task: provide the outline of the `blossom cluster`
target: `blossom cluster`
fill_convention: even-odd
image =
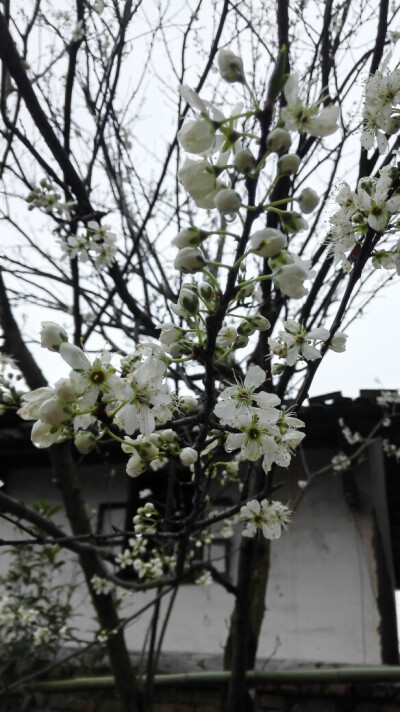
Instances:
[[[254,538],[259,532],[267,539],[272,540],[280,537],[282,531],[291,520],[292,512],[287,506],[277,501],[272,502],[264,498],[260,503],[258,500],[253,499],[240,509],[240,519],[245,525],[242,535],[249,538]]]
[[[18,640],[22,630],[25,638],[30,640],[34,647],[44,646],[57,641],[66,635],[66,627],[62,626],[57,629],[50,629],[45,623],[43,611],[22,605],[16,605],[14,601],[8,595],[4,595],[0,600],[0,624],[2,628],[2,636],[9,644],[13,639]]]
[[[340,261],[345,270],[349,271],[352,268],[348,253],[361,244],[369,228],[378,233],[398,228],[398,215],[400,211],[400,195],[394,192],[394,187],[398,180],[399,170],[393,166],[389,165],[381,169],[379,177],[361,178],[356,191],[352,191],[348,184],[345,182],[335,198],[341,208],[330,218],[331,226],[330,240],[335,263]],[[398,242],[396,248],[388,253],[384,251],[376,252],[372,260],[375,267],[382,267],[386,269],[394,268],[399,272]]]
[[[400,127],[400,70],[398,68],[387,74],[378,71],[367,79],[365,88],[364,121],[364,126],[361,138],[361,143],[366,150],[371,149],[376,141],[378,149],[381,154],[388,150],[388,143],[387,136],[397,133]]]
[[[29,210],[36,208],[43,210],[47,214],[52,214],[69,220],[71,216],[70,213],[74,202],[66,202],[61,200],[61,196],[56,190],[54,186],[46,179],[42,179],[38,187],[32,189],[27,196],[25,201],[29,203]]]
[[[231,432],[227,435],[225,443],[225,451],[232,452],[240,449],[242,456],[247,460],[256,461],[263,456],[262,466],[265,472],[269,471],[274,463],[283,467],[288,467],[294,450],[306,435],[298,429],[304,426],[303,421],[277,408],[281,401],[276,395],[263,390],[256,392],[265,382],[266,374],[259,366],[253,365],[249,369],[243,383],[239,383],[235,386],[229,386],[222,391],[219,401],[215,407],[214,412],[220,420],[221,424],[240,432]]]
[[[102,226],[96,221],[89,221],[85,231],[67,237],[66,241],[60,240],[60,246],[63,254],[62,259],[68,258],[69,259],[79,258],[81,262],[86,263],[92,258],[96,267],[99,268],[111,266],[114,262],[117,249],[116,244],[116,235],[106,226]]]
[[[274,466],[287,467],[305,435],[303,421],[286,409],[274,391],[274,379],[285,369],[320,360],[327,347],[339,353],[345,351],[347,335],[319,325],[309,329],[292,303],[305,297],[316,274],[307,253],[296,254],[296,235],[309,229],[308,216],[318,208],[319,196],[314,189],[297,180],[303,158],[292,149],[300,133],[320,140],[339,130],[339,107],[322,105],[322,97],[309,105],[296,74],[279,76],[279,91],[284,90],[284,106],[271,112],[271,125],[265,135],[256,98],[248,87],[242,59],[227,49],[218,54],[219,75],[228,83],[238,83],[250,93],[251,109],[239,103],[225,112],[184,84],[179,91],[192,113],[183,122],[176,139],[187,155],[178,171],[178,181],[187,194],[190,220],[173,238],[174,268],[179,274],[179,288],[160,319],[158,340],[138,345],[123,357],[104,351],[90,359],[84,349],[70,342],[66,330],[55,322],[42,323],[41,346],[57,353],[71,369],[69,376],[58,380],[53,387],[40,388],[24,395],[18,414],[25,419],[34,421],[31,438],[37,447],[47,447],[70,438],[81,454],[88,454],[104,438],[113,438],[127,455],[126,473],[135,478],[150,470],[163,470],[171,460],[186,468],[194,487],[205,480],[224,486],[235,482],[241,497],[241,464],[259,462],[266,475]],[[388,164],[374,177],[361,179],[355,192],[345,183],[336,198],[340,208],[331,218],[331,248],[335,260],[350,271],[353,255],[369,232],[393,234],[399,227],[400,196],[397,191],[399,170]],[[142,581],[153,581],[176,570],[174,548],[160,545],[161,512],[149,501],[134,515],[130,543],[115,559],[115,567],[131,569]],[[63,256],[102,268],[111,266],[117,254],[116,235],[93,219],[60,240]],[[367,82],[365,145],[369,145],[372,122],[381,148],[382,134],[397,123],[398,74],[386,78],[381,75]],[[290,508],[276,501],[253,499],[241,507],[238,520],[244,524],[243,536],[253,537],[260,532],[267,539],[277,538],[290,520]],[[190,381],[190,368],[195,360],[215,382],[204,405],[193,393],[173,392],[171,383]],[[29,196],[30,205],[69,219],[68,210],[50,184],[45,182]],[[265,347],[261,357],[273,359],[270,379],[261,365],[239,366],[234,357],[240,348],[247,357],[256,337]],[[400,271],[399,242],[389,250],[374,251],[373,266]],[[190,542],[186,563],[189,567],[196,549],[213,541],[207,526]],[[270,288],[275,304],[286,306],[282,330],[277,325],[277,311],[268,312],[263,286]],[[109,581],[95,576],[91,582],[98,596],[114,591]],[[331,461],[334,471],[347,469],[351,461],[342,452]],[[277,199],[273,198],[277,184],[291,186]],[[211,583],[209,570],[198,576],[198,583]],[[210,259],[216,236],[220,245],[217,259]],[[204,507],[210,503],[204,486]],[[226,531],[233,534],[234,517]],[[192,214],[191,201],[199,211]],[[238,512],[245,499],[236,503]]]

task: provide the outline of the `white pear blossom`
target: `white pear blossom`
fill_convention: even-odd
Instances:
[[[178,179],[196,203],[197,207],[201,208],[210,209],[214,208],[214,198],[219,190],[226,188],[224,184],[217,180],[213,166],[205,159],[195,161],[191,159],[187,158],[178,172]]]
[[[295,234],[303,230],[307,229],[308,224],[301,214],[295,211],[285,211],[280,215],[280,219],[282,223],[283,227],[287,233],[291,234]]]
[[[338,121],[340,114],[339,108],[335,106],[326,107],[319,110],[318,103],[308,107],[304,105],[299,95],[299,78],[297,74],[289,76],[285,84],[284,92],[287,104],[281,111],[282,117],[285,123],[285,127],[290,130],[296,130],[301,133],[306,132],[312,136],[319,137],[323,137],[335,133],[338,128]]]
[[[268,342],[272,353],[280,358],[284,358],[288,366],[294,366],[299,359],[302,360],[312,361],[321,358],[321,352],[310,342],[315,341],[325,342],[329,337],[330,331],[322,327],[318,327],[307,332],[305,328],[293,320],[288,320],[283,323],[285,330],[278,332],[277,338],[269,338]]]
[[[180,231],[176,237],[172,240],[172,244],[181,249],[186,247],[190,247],[194,248],[199,246],[208,233],[200,230],[193,226]]]
[[[53,444],[62,442],[65,438],[65,437],[60,429],[55,430],[53,426],[38,419],[34,424],[31,431],[31,441],[36,447],[41,449],[50,447]]]
[[[242,535],[249,538],[254,538],[260,531],[265,538],[270,540],[280,538],[282,531],[291,520],[292,512],[286,505],[276,501],[274,502],[264,499],[260,502],[254,499],[243,506],[240,511],[239,520],[245,524]]]
[[[316,273],[309,269],[311,262],[291,253],[287,252],[284,254],[285,264],[277,265],[272,264],[273,270],[272,276],[274,283],[284,295],[297,299],[301,298],[309,292],[304,285],[304,281],[310,280]]]
[[[377,232],[383,233],[392,217],[400,212],[400,195],[396,194],[390,196],[396,172],[392,165],[388,165],[381,169],[379,177],[361,178],[356,192],[352,192],[347,184],[344,184],[336,199],[341,208],[329,219],[332,225],[330,239],[335,263],[341,261],[345,269],[349,270],[351,266],[347,258],[346,253],[360,243],[369,227]],[[377,261],[376,254],[374,263],[376,267]]]
[[[112,582],[106,579],[100,577],[95,574],[91,579],[91,584],[97,596],[98,595],[107,595],[114,591],[115,586]]]
[[[62,343],[59,352],[64,361],[75,371],[70,377],[73,382],[77,394],[79,394],[77,400],[81,409],[86,409],[94,406],[100,393],[107,395],[114,391],[118,384],[120,379],[115,373],[115,369],[110,364],[110,355],[106,352],[102,352],[101,356],[94,359],[92,364],[82,349],[71,343]]]
[[[331,462],[332,468],[335,472],[339,472],[346,471],[351,465],[351,460],[344,452],[340,452],[333,457],[332,456]]]
[[[164,380],[166,369],[165,363],[158,358],[150,357],[125,378],[121,379],[114,389],[116,399],[122,402],[122,406],[115,415],[115,423],[129,435],[138,430],[145,436],[149,436],[155,429],[156,420],[163,423],[171,417],[171,397],[168,386]]]
[[[81,430],[78,430],[74,437],[74,444],[77,449],[79,453],[84,455],[89,453],[96,445],[96,439],[93,433]]]
[[[385,153],[388,149],[388,142],[385,134],[394,134],[400,127],[398,111],[397,112],[400,102],[400,69],[397,69],[385,75],[380,71],[369,77],[366,83],[365,91],[364,120],[364,126],[361,138],[362,146],[367,150],[371,149],[376,141],[378,149],[381,154]]]
[[[217,348],[226,348],[230,346],[235,340],[237,336],[237,330],[232,326],[223,326],[217,335],[216,344]]]
[[[266,376],[265,371],[257,365],[250,366],[243,382],[238,382],[236,386],[231,385],[224,389],[221,394],[218,402],[214,409],[215,415],[221,420],[222,424],[229,424],[234,426],[236,421],[244,416],[256,414],[262,410],[263,418],[268,420],[268,422],[276,422],[279,416],[279,412],[275,407],[280,404],[280,399],[275,395],[264,392],[254,393],[265,382]]]
[[[264,408],[259,408],[255,414],[245,413],[235,419],[233,425],[241,432],[228,434],[225,444],[226,452],[232,452],[240,448],[243,457],[251,461],[256,461],[263,456],[262,466],[265,472],[269,472],[274,463],[282,467],[288,467],[294,450],[306,435],[297,429],[304,426],[303,421],[288,415],[281,410],[278,414],[278,420],[271,421],[269,414]]]

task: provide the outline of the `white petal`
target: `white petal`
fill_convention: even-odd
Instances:
[[[323,341],[327,340],[328,339],[330,335],[330,331],[327,329],[322,327],[318,327],[314,329],[313,329],[307,334],[307,338],[312,339],[317,339]]]
[[[244,386],[247,388],[256,388],[262,385],[266,379],[266,374],[263,369],[256,365],[253,365],[249,367],[248,371],[244,380]]]
[[[312,361],[321,358],[321,354],[319,350],[314,346],[310,344],[306,343],[303,346],[302,350],[302,354],[304,358],[304,359]]]
[[[225,445],[225,450],[228,452],[234,451],[242,446],[244,439],[244,433],[230,433],[227,438]]]
[[[72,368],[76,370],[87,370],[92,366],[89,360],[82,350],[82,349],[71,343],[66,342],[60,345],[59,352],[64,361]]]
[[[286,362],[288,366],[294,366],[297,360],[298,354],[299,354],[299,350],[297,346],[294,346],[288,350],[286,358]]]

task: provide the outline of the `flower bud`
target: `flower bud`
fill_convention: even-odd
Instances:
[[[176,439],[177,437],[176,432],[172,429],[166,429],[166,430],[160,432],[161,437],[167,442],[169,443],[173,443]]]
[[[195,248],[189,247],[185,247],[180,250],[174,262],[174,268],[184,273],[194,273],[200,271],[204,268],[205,262],[204,258],[201,252]]]
[[[313,189],[309,188],[304,188],[297,199],[299,206],[300,210],[304,213],[308,214],[313,212],[317,206],[319,202],[319,197],[317,193]]]
[[[346,342],[348,337],[345,333],[341,332],[336,332],[331,341],[329,345],[330,349],[338,353],[343,353],[346,349]]]
[[[79,430],[75,435],[74,439],[74,443],[79,453],[84,455],[89,453],[96,445],[96,439],[94,435],[90,432]]]
[[[180,455],[180,459],[183,465],[188,466],[189,466],[195,463],[198,459],[198,453],[193,448],[189,447],[186,447],[181,450]]]
[[[165,346],[165,350],[170,354],[172,358],[180,358],[185,355],[189,353],[190,349],[184,342],[173,342]]]
[[[207,301],[211,300],[214,294],[214,290],[212,286],[209,282],[201,282],[199,286],[199,292],[202,297]]]
[[[266,144],[269,151],[279,153],[284,152],[286,154],[290,147],[292,142],[290,134],[286,129],[281,128],[277,127],[268,134]]]
[[[185,335],[185,331],[183,329],[172,324],[168,323],[161,325],[161,333],[159,337],[160,342],[165,345],[172,343],[180,339]]]
[[[246,337],[251,335],[256,332],[254,331],[256,330],[251,321],[252,320],[244,320],[240,322],[240,323],[237,330],[238,334]]]
[[[146,469],[146,463],[142,459],[136,449],[132,454],[127,463],[126,468],[127,475],[134,478],[142,474]]]
[[[294,175],[297,171],[299,167],[300,163],[300,157],[296,154],[286,154],[279,157],[277,169],[279,175]]]
[[[243,148],[236,152],[234,159],[234,165],[236,169],[239,173],[248,174],[256,165],[256,160],[251,151],[247,148]]]
[[[56,323],[51,321],[46,321],[41,323],[41,346],[51,351],[59,351],[60,344],[64,342],[68,342],[68,336],[66,332],[63,327]]]
[[[191,290],[183,287],[181,288],[178,300],[178,304],[187,312],[192,315],[196,314],[199,308],[199,299],[197,295]]]
[[[137,438],[137,451],[143,460],[148,461],[157,456],[159,453],[158,447],[149,440],[144,439],[138,442]]]
[[[188,158],[178,172],[178,179],[193,199],[198,207],[209,209],[213,208],[213,200],[215,195],[219,188],[218,182],[216,179],[213,166],[207,160],[195,161]]]
[[[179,250],[186,247],[196,247],[201,244],[202,240],[209,234],[193,226],[180,231],[176,237],[172,240],[172,244],[176,246]]]
[[[252,295],[255,289],[255,284],[251,282],[244,284],[243,282],[243,286],[239,281],[238,286],[238,298],[243,299],[244,299],[249,296]]]
[[[307,221],[303,218],[301,214],[294,211],[285,211],[280,217],[282,223],[285,230],[289,233],[296,233],[305,229],[308,227]]]
[[[224,80],[230,83],[238,82],[243,83],[245,79],[242,59],[229,50],[220,50],[218,56],[218,67],[221,75]]]
[[[222,327],[217,336],[216,341],[216,346],[219,348],[225,348],[229,346],[236,339],[237,333],[236,329],[231,326]]]
[[[251,247],[253,252],[263,257],[271,257],[277,254],[287,246],[287,238],[279,229],[271,228],[265,228],[254,233],[251,237]]]
[[[189,153],[196,154],[200,154],[208,150],[213,146],[215,137],[213,127],[210,122],[203,120],[188,120],[183,125],[181,129],[177,134],[178,140],[183,149]]]
[[[272,375],[280,375],[283,371],[285,367],[285,365],[283,364],[273,364],[271,370]]]
[[[260,314],[257,314],[252,317],[251,316],[251,321],[257,331],[265,331],[269,329],[270,329],[271,325],[268,319]]]
[[[179,397],[179,407],[186,412],[188,412],[194,409],[197,405],[197,400],[194,396],[188,395],[184,396]]]
[[[244,335],[238,334],[238,335],[234,343],[235,350],[236,349],[243,348],[247,345],[249,341],[248,337]]]
[[[237,212],[241,206],[242,202],[240,195],[235,191],[228,188],[219,191],[214,199],[214,204],[218,211],[223,215],[231,214]]]

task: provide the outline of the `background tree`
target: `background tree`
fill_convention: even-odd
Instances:
[[[75,374],[69,384],[24,399],[20,414],[37,420],[32,440],[47,447],[74,538],[70,538],[38,514],[1,493],[1,505],[12,517],[29,521],[77,554],[102,631],[108,631],[107,647],[117,687],[126,711],[151,706],[151,679],[156,666],[157,610],[161,596],[175,591],[193,564],[192,547],[217,521],[239,517],[245,525],[235,586],[221,578],[210,560],[201,568],[236,596],[224,659],[233,677],[223,704],[231,712],[250,706],[245,689],[245,670],[254,667],[268,576],[269,539],[277,536],[289,513],[273,503],[276,465],[286,466],[302,438],[300,422],[285,410],[303,403],[325,351],[345,349],[344,318],[351,319],[397,271],[398,172],[392,162],[397,140],[400,81],[393,57],[369,87],[365,109],[360,85],[378,70],[394,39],[398,10],[387,2],[315,2],[211,3],[205,0],[178,9],[169,3],[85,1],[54,5],[38,0],[32,4],[4,2],[0,20],[3,222],[5,244],[0,285],[0,305],[4,352],[16,360],[29,390],[48,388],[47,363],[38,355],[35,335],[24,320],[27,313],[43,314],[42,345],[59,353]],[[72,443],[84,454],[104,437],[122,441],[128,435],[128,475],[139,476],[154,460],[168,461],[171,498],[162,511],[137,511],[133,529],[148,536],[152,569],[133,582],[118,576],[96,543],[81,492]],[[154,624],[144,702],[139,695],[113,593],[98,594],[99,579],[127,589],[154,588]],[[192,481],[190,502],[184,516],[173,511],[178,462]],[[221,515],[213,510],[213,498],[226,483],[227,457],[234,457],[229,474],[236,487],[231,506]],[[125,357],[118,372],[105,357],[94,356],[103,346]],[[339,206],[332,207],[333,197],[344,174],[349,184],[339,192]],[[11,388],[7,405],[20,406]]]

